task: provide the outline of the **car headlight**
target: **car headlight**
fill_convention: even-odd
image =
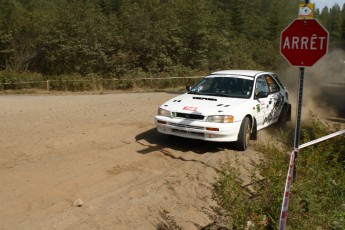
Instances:
[[[213,116],[209,116],[206,120],[207,122],[224,123],[232,123],[234,119],[234,117],[230,115],[215,115]]]
[[[170,117],[171,115],[170,111],[160,108],[158,110],[158,115],[163,116]]]

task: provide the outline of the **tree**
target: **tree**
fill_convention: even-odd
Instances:
[[[76,73],[83,74],[103,72],[105,70],[110,71],[107,65],[108,57],[115,52],[118,41],[116,33],[117,29],[116,18],[112,17],[111,21],[108,16],[104,15],[96,3],[91,1],[61,1],[57,8],[56,16],[49,19],[48,26],[38,40],[36,48],[37,52],[35,57],[36,67],[47,74],[61,74]]]
[[[14,71],[26,70],[28,66],[28,62],[30,58],[30,51],[32,43],[36,36],[35,25],[36,24],[32,22],[36,19],[34,14],[29,13],[25,11],[19,3],[13,0],[3,0],[0,6],[0,49],[1,54],[0,59],[0,69],[8,68]]]
[[[342,21],[342,15],[340,7],[338,4],[335,4],[334,6],[330,8],[329,19],[329,27],[330,39],[335,40],[333,41],[338,41],[341,39],[342,29],[341,31]]]
[[[322,10],[320,15],[319,18],[320,23],[328,30],[329,30],[330,26],[329,17],[330,19],[329,13],[329,9],[326,5]]]
[[[340,20],[342,21],[341,28],[341,35],[342,33],[341,38],[342,39],[344,46],[345,44],[345,3],[344,3],[341,15],[342,19]]]
[[[150,74],[173,73],[187,71],[199,72],[225,68],[274,68],[278,62],[280,33],[297,15],[298,3],[303,3],[303,0],[292,1],[288,0],[128,0],[0,0],[0,69],[10,69],[14,71],[33,71],[49,75],[78,73],[83,76],[89,74],[120,76],[139,73]],[[331,41],[341,41],[345,36],[345,9],[341,11],[339,6],[333,6],[330,11],[326,8],[315,14],[331,34]]]

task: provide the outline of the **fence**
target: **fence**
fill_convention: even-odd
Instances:
[[[187,85],[194,85],[197,80],[202,78],[202,76],[194,76],[190,77],[181,77],[139,78],[115,79],[105,79],[67,80],[63,79],[57,80],[33,81],[19,82],[21,81],[0,82],[0,90],[12,90],[33,89],[44,90],[48,92],[53,91],[88,91],[119,90],[126,90],[135,88],[156,89],[161,89],[183,87]]]
[[[290,196],[290,191],[293,180],[294,169],[295,161],[295,153],[296,152],[292,151],[290,157],[290,161],[286,179],[285,184],[285,189],[284,189],[282,205],[281,210],[279,224],[279,230],[285,230],[286,228],[287,219],[288,213],[288,207]],[[298,150],[318,143],[334,137],[336,136],[345,134],[345,129],[339,131],[306,143],[299,145]]]

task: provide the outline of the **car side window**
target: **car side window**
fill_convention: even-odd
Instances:
[[[284,86],[277,75],[276,74],[272,74],[273,78],[277,81],[280,86],[284,88]]]
[[[270,93],[269,92],[269,88],[265,78],[265,76],[259,76],[256,81],[255,88],[255,93],[262,92]]]
[[[275,93],[280,91],[280,89],[278,83],[274,80],[272,76],[268,75],[266,75],[266,80],[268,84],[269,88],[269,92],[271,93]]]

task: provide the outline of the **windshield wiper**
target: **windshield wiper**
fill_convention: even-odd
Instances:
[[[201,93],[194,91],[189,91],[188,94],[194,94],[199,95]]]
[[[216,93],[208,94],[206,95],[214,96],[218,96],[228,97],[232,96],[226,93],[218,92]]]

